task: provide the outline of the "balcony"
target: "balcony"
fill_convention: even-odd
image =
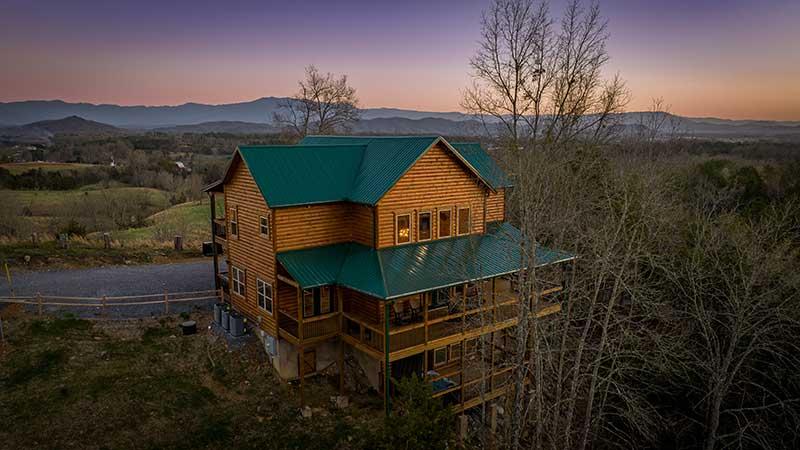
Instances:
[[[324,340],[338,334],[340,330],[340,313],[336,312],[312,317],[303,318],[301,329],[299,319],[284,311],[279,311],[278,318],[278,324],[281,332],[291,341],[296,344],[303,343],[307,343]]]
[[[224,219],[215,219],[212,223],[212,228],[214,236],[217,240],[221,240],[219,239],[226,240],[226,227]]]
[[[493,282],[489,280],[481,287],[488,288],[481,294],[467,291],[465,295],[455,296],[448,301],[432,308],[428,305],[412,305],[414,299],[398,299],[392,307],[389,328],[389,344],[390,360],[395,361],[418,353],[513,326],[517,323],[520,311],[519,297],[508,279],[498,279]],[[343,334],[345,340],[377,358],[383,358],[385,342],[385,325],[355,311],[343,312]],[[540,291],[541,299],[535,314],[538,318],[560,311],[560,304],[552,297],[562,290],[556,285]]]

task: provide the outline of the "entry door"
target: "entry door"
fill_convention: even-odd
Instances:
[[[308,374],[316,372],[316,353],[315,349],[305,349],[303,357],[303,373]]]

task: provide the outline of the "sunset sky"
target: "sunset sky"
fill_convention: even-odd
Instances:
[[[481,12],[489,0],[443,1],[297,1],[237,0],[210,2],[202,1],[0,0],[0,101],[41,99],[126,104],[226,103],[293,94],[306,64],[316,64],[321,70],[348,74],[365,107],[389,107],[442,111],[458,111],[462,89],[469,83],[468,60],[477,45]],[[646,109],[652,97],[663,97],[675,113],[690,116],[800,120],[800,0],[714,0],[651,2],[631,0],[604,0],[600,5],[611,26],[609,75],[619,71],[634,96],[628,110]],[[551,2],[553,13],[561,12],[563,1]]]

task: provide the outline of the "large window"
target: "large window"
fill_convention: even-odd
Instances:
[[[451,214],[451,209],[441,209],[438,213],[438,238],[450,237],[452,229]]]
[[[261,216],[260,218],[259,227],[259,231],[262,236],[265,237],[269,238],[270,234],[270,226],[269,217]]]
[[[446,347],[441,347],[434,350],[434,366],[440,366],[446,364],[448,360],[448,347],[444,346]]]
[[[233,286],[233,292],[241,296],[245,296],[245,271],[238,268],[239,267],[231,266],[232,282]]]
[[[260,308],[271,314],[273,313],[273,289],[271,284],[264,281],[260,279],[257,279],[257,300],[259,308]]]
[[[304,317],[310,317],[318,315],[327,314],[331,312],[335,309],[334,304],[333,290],[328,286],[323,286],[310,289],[305,289],[303,292],[303,313]]]
[[[435,290],[431,292],[431,298],[430,309],[434,309],[447,306],[449,301],[450,293],[449,288],[441,288]]]
[[[233,237],[237,237],[239,233],[238,234],[239,229],[238,224],[238,207],[232,207],[230,213],[230,233]]]
[[[418,215],[418,226],[417,241],[423,241],[430,240],[432,231],[431,228],[431,212],[420,212]]]
[[[396,216],[396,243],[398,244],[407,243],[411,241],[411,233],[410,214],[401,214]]]
[[[470,232],[471,225],[470,210],[469,206],[464,208],[458,208],[458,233],[459,235],[471,233]]]

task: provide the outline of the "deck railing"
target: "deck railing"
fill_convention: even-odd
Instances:
[[[403,321],[399,325],[397,319],[391,320],[389,346],[392,353],[412,349],[419,346],[442,343],[457,335],[479,335],[490,331],[497,326],[511,325],[519,316],[519,303],[517,295],[507,292],[496,292],[493,303],[489,298],[481,304],[473,299],[466,301],[456,301],[461,307],[443,307],[427,311],[427,322],[424,312],[417,312],[414,317]],[[369,348],[378,352],[383,352],[383,324],[370,321],[354,312],[345,313],[343,333]],[[559,304],[543,300],[539,306],[537,314],[545,315],[558,310]],[[545,299],[557,292],[561,288],[550,288],[540,293]]]
[[[308,340],[334,334],[340,332],[339,313],[335,312],[323,315],[305,318],[303,319],[302,330],[302,336],[299,332],[299,322],[297,318],[284,311],[280,311],[278,319],[279,328],[299,340]]]

